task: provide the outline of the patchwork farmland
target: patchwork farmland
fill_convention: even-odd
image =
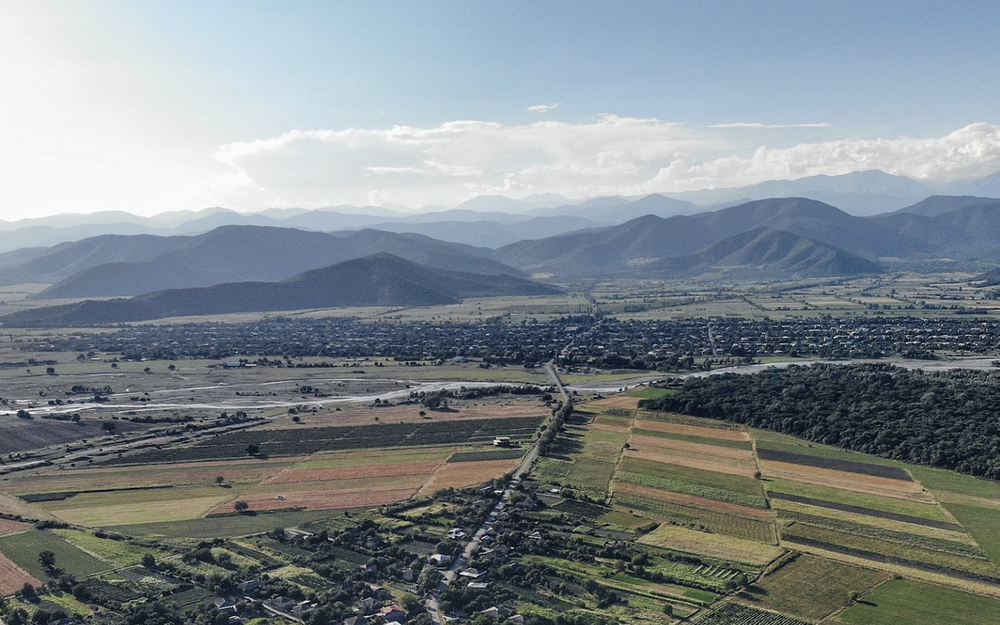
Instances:
[[[1000,618],[1000,535],[994,522],[1000,512],[1000,484],[811,443],[793,437],[690,416],[644,411],[621,396],[582,405],[561,440],[564,449],[578,452],[545,459],[536,473],[538,479],[583,493],[607,508],[604,527],[642,527],[638,542],[676,558],[689,557],[738,570],[758,580],[722,602],[702,611],[693,620],[699,623],[828,623],[881,622],[854,600],[878,589],[892,577],[903,577],[911,587],[946,589],[952,602],[966,596]],[[601,461],[611,466],[600,475],[580,470],[580,460],[595,460],[592,432],[614,433],[622,443],[615,463],[613,450],[602,450]],[[651,525],[642,526],[635,519],[647,519]]]

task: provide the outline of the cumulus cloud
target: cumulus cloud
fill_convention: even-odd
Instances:
[[[772,179],[791,179],[820,174],[835,175],[874,169],[930,182],[943,182],[983,176],[1000,169],[1000,126],[984,123],[971,124],[940,137],[921,138],[905,137],[853,139],[783,145],[731,144],[724,129],[698,127],[650,118],[635,118],[607,114],[579,123],[540,121],[520,126],[473,120],[450,121],[434,127],[394,126],[387,128],[293,130],[275,137],[222,145],[214,157],[228,167],[229,174],[219,177],[212,191],[234,207],[256,208],[278,197],[290,205],[311,206],[320,198],[336,197],[353,204],[392,202],[411,205],[438,204],[452,205],[476,195],[497,194],[519,197],[533,193],[554,192],[575,198],[619,193],[626,195],[742,186]]]
[[[730,155],[701,162],[679,159],[664,167],[650,183],[650,188],[669,188],[676,191],[739,186],[775,179],[793,179],[821,174],[838,175],[867,170],[879,170],[928,182],[943,183],[988,175],[1000,168],[1000,126],[984,123],[974,123],[941,137],[843,140],[814,143],[804,143],[784,148],[759,147],[749,156]]]
[[[730,123],[715,124],[708,127],[715,129],[774,129],[797,128],[827,128],[832,126],[828,123],[807,123],[785,124],[767,124],[759,122],[734,122]]]
[[[526,110],[530,112],[545,113],[555,110],[563,106],[563,103],[554,103],[552,104],[546,104],[529,106]]]

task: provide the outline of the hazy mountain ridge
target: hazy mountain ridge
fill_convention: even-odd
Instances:
[[[172,288],[196,287],[229,282],[281,280],[305,271],[381,252],[391,252],[405,259],[431,267],[446,269],[460,267],[471,273],[522,275],[520,271],[489,258],[490,251],[441,241],[417,234],[401,234],[372,230],[333,234],[292,229],[256,226],[225,226],[199,236],[152,238],[167,250],[149,259],[147,254],[135,254],[137,260],[91,265],[36,295],[36,299],[125,296]],[[65,245],[63,256],[74,250],[83,254],[88,248],[87,241]],[[31,261],[20,269],[30,268],[47,257],[41,257]],[[8,275],[19,275],[9,268]]]
[[[508,275],[485,275],[431,268],[385,253],[381,253],[306,272],[280,282],[254,281],[218,284],[206,287],[157,291],[127,299],[92,300],[19,312],[0,318],[3,324],[15,327],[65,325],[89,325],[139,321],[175,316],[181,316],[293,310],[351,306],[418,306],[456,303],[467,297],[552,294],[560,292],[556,288],[526,279]]]
[[[106,234],[195,235],[223,225],[254,225],[297,228],[322,231],[380,227],[384,224],[439,224],[413,227],[421,233],[455,242],[480,244],[484,220],[506,225],[540,217],[564,216],[596,222],[595,226],[618,224],[649,213],[664,217],[687,215],[755,200],[782,197],[805,197],[834,205],[855,216],[878,214],[905,208],[934,194],[974,195],[1000,198],[1000,172],[978,179],[932,188],[915,180],[874,170],[834,176],[813,176],[787,181],[769,181],[745,187],[647,195],[632,197],[612,196],[573,201],[552,193],[513,199],[500,196],[479,196],[450,209],[433,205],[416,212],[375,206],[331,206],[318,209],[282,208],[247,214],[217,207],[194,211],[176,211],[145,218],[114,210],[86,215],[67,214],[9,222],[0,221],[0,253],[20,248],[46,246]],[[520,236],[520,232],[502,237],[491,248],[510,243],[510,236]],[[563,233],[579,228],[580,223],[567,223]],[[559,234],[551,223],[543,235]],[[396,225],[388,229],[399,232],[407,230],[404,225]],[[476,225],[465,227],[454,222],[468,222]]]

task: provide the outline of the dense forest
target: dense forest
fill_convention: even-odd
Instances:
[[[809,440],[898,460],[944,468],[983,477],[1000,480],[1000,372],[959,370],[943,373],[926,373],[919,370],[908,370],[885,364],[796,366],[786,369],[768,369],[753,375],[725,374],[687,381],[681,393],[659,399],[640,401],[641,408],[674,412],[735,422],[803,437]]]

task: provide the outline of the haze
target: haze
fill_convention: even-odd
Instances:
[[[121,210],[143,215],[220,206],[242,211],[336,205],[451,206],[480,195],[557,193],[572,199],[735,187],[767,181],[877,169],[935,186],[985,176],[1000,169],[1000,121],[996,117],[999,18],[992,3],[639,2],[627,5],[576,2],[479,4],[456,2],[369,4],[226,2],[6,2],[0,5],[0,78],[6,96],[0,100],[0,218],[10,220],[61,213]]]

